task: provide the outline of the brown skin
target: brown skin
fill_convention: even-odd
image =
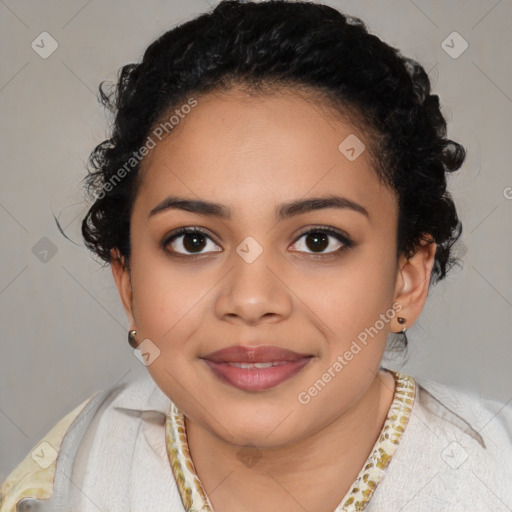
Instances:
[[[227,93],[205,95],[181,124],[146,157],[131,219],[132,252],[129,272],[113,251],[112,271],[127,315],[139,341],[149,338],[162,352],[147,368],[154,380],[185,415],[189,446],[195,467],[216,512],[276,510],[331,512],[349,489],[377,439],[393,399],[394,381],[390,373],[378,370],[389,333],[402,330],[396,315],[306,406],[298,401],[299,392],[307,391],[366,328],[374,325],[380,315],[399,303],[408,328],[418,319],[426,300],[436,244],[422,245],[412,258],[396,257],[397,201],[392,191],[380,182],[372,169],[367,149],[354,161],[347,160],[337,147],[351,132],[366,141],[354,127],[291,91],[254,98],[235,88]],[[292,378],[271,389],[257,392],[242,391],[219,380],[199,356],[236,344],[249,345],[270,344],[314,356],[310,363]],[[350,209],[328,208],[308,212],[277,222],[273,212],[280,203],[336,193],[360,204],[369,211],[369,218]],[[148,218],[149,212],[168,195],[218,202],[232,209],[230,220],[174,209],[166,210]],[[326,225],[347,233],[355,244],[334,255],[343,244],[329,234],[330,244],[315,250],[300,230]],[[196,260],[182,235],[164,248],[163,242],[173,229],[194,225],[208,232]],[[263,247],[263,254],[249,264],[236,253],[236,247],[250,235]],[[262,459],[249,468],[238,457],[239,451],[247,442],[257,446]],[[184,256],[172,256],[174,250]]]

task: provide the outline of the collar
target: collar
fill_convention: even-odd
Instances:
[[[169,411],[171,403],[170,399],[158,386],[148,372],[141,377],[124,385],[124,392],[120,393],[111,406],[117,409],[126,411],[130,414],[140,414],[144,418],[150,417],[156,415],[165,418]]]

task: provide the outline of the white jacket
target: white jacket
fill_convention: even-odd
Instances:
[[[53,512],[185,512],[166,451],[164,429],[171,402],[148,375],[137,380],[101,391],[84,401],[59,422],[7,478],[1,489],[0,512],[30,511]],[[366,507],[364,512],[469,512],[512,512],[512,407],[493,401],[480,399],[475,396],[435,382],[416,380],[416,394],[412,412],[402,437],[383,478]]]

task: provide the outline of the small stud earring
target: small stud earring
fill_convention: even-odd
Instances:
[[[130,330],[128,333],[128,341],[131,347],[135,349],[138,345],[136,338],[137,331],[135,330]]]
[[[406,323],[406,319],[402,317],[397,317],[397,320],[399,324],[404,324]]]

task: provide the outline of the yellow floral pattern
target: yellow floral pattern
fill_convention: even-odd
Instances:
[[[395,380],[395,392],[393,400],[379,437],[374,446],[367,460],[350,489],[333,512],[359,512],[364,510],[369,502],[377,486],[382,479],[409,420],[416,394],[416,384],[413,378],[403,373],[388,370],[393,376]],[[172,403],[167,417],[165,430],[167,451],[174,475],[186,512],[213,512],[213,508],[197,474],[191,456],[188,445],[183,413]]]

